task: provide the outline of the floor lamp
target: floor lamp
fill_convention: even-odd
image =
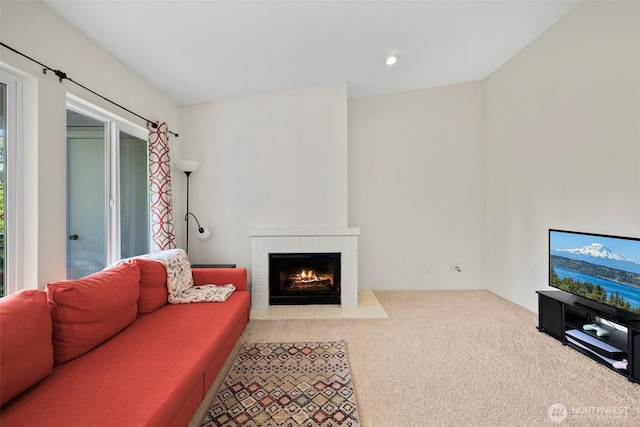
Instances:
[[[202,240],[207,239],[210,235],[210,229],[201,226],[197,218],[189,209],[189,181],[191,173],[197,170],[200,166],[200,162],[188,160],[180,160],[175,162],[176,165],[180,170],[184,172],[187,178],[187,196],[185,220],[186,222],[186,252],[188,255],[189,245],[189,216],[193,217],[196,222],[198,229],[197,237]]]

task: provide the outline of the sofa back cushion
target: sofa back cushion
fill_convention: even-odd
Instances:
[[[135,264],[140,268],[140,293],[138,301],[138,316],[150,313],[167,304],[168,297],[167,282],[167,274],[166,269],[162,263],[153,260],[142,258],[134,258],[129,261]]]
[[[133,322],[136,318],[140,273],[138,265],[131,263],[123,263],[79,279],[48,283],[47,292],[53,327],[54,362],[60,363],[73,359],[87,352],[108,339]]]
[[[0,405],[5,403],[52,372],[53,363],[53,348],[51,339],[52,323],[47,304],[46,294],[41,290],[30,289],[21,291],[0,299],[0,337],[2,341],[0,348],[0,371],[2,378],[0,382]]]

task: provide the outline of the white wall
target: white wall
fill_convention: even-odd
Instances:
[[[66,166],[65,123],[66,93],[69,92],[142,126],[144,122],[105,102],[67,81],[61,83],[50,73],[44,76],[41,67],[4,48],[0,48],[0,64],[23,75],[26,84],[24,120],[25,132],[25,163],[24,167],[25,229],[26,287],[43,287],[48,281],[65,279],[66,247]],[[71,78],[138,113],[153,120],[166,121],[173,130],[180,132],[180,110],[177,105],[68,23],[42,3],[30,1],[1,1],[0,6],[0,38],[4,43],[53,68],[62,70]],[[171,144],[173,150],[179,152],[175,139]],[[184,181],[179,176],[177,186]]]
[[[205,241],[195,239],[195,228],[190,229],[190,259],[197,263],[232,263],[251,268],[250,228],[292,228],[347,227],[347,105],[345,84],[334,84],[228,100],[183,108],[183,129],[180,140],[184,142],[184,159],[202,161],[200,169],[193,173],[190,180],[190,208],[203,225],[211,229],[212,237]]]
[[[484,99],[482,82],[475,82],[349,102],[349,224],[361,227],[359,263],[360,289],[459,289],[484,288],[484,132],[483,115]],[[463,272],[449,270],[452,263],[459,263]]]
[[[547,250],[549,228],[555,228],[640,237],[640,2],[584,2],[488,78],[486,82],[486,155],[487,277],[488,289],[535,312],[537,305],[535,290],[546,289],[548,270]]]

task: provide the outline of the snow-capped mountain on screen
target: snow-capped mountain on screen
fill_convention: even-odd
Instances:
[[[627,271],[640,274],[640,264],[617,253],[611,250],[601,243],[592,243],[582,247],[573,249],[553,249],[550,254],[558,256],[603,266],[619,270]]]
[[[602,244],[598,243],[592,243],[588,245],[580,248],[572,249],[557,249],[558,252],[565,252],[578,255],[583,255],[592,257],[597,258],[609,259],[619,261],[633,262],[633,261],[618,254],[612,251],[608,248]]]

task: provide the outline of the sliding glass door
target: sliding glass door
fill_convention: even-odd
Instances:
[[[141,137],[144,132],[140,129],[121,130],[127,125],[86,112],[68,108],[67,114],[67,278],[78,278],[100,270],[118,260],[149,252],[150,243],[150,230],[146,140]]]

